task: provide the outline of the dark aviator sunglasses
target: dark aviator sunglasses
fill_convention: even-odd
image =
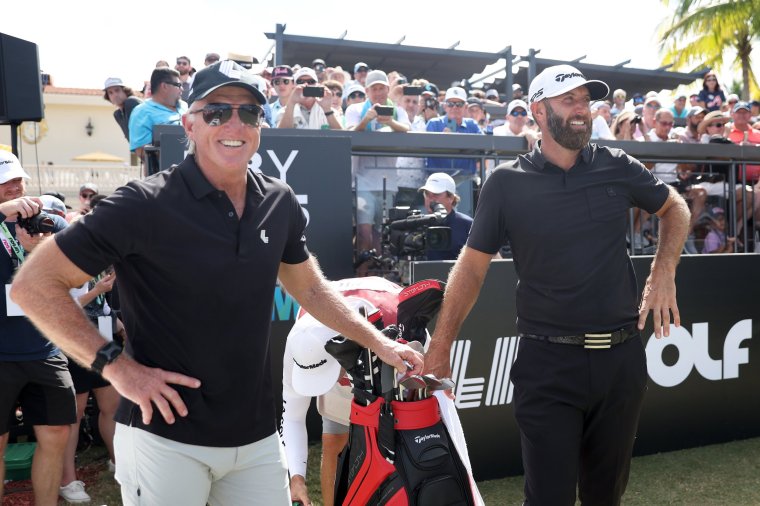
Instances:
[[[220,126],[226,123],[231,119],[233,110],[237,110],[241,122],[246,125],[253,127],[259,127],[261,117],[263,110],[259,105],[251,104],[236,105],[216,103],[214,104],[209,104],[200,109],[189,111],[190,114],[194,114],[201,113],[205,123],[213,127]]]

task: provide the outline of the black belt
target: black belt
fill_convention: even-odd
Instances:
[[[588,349],[607,349],[614,345],[620,344],[634,337],[639,337],[639,332],[636,325],[628,328],[606,333],[588,333],[580,335],[560,336],[548,336],[520,333],[518,337],[544,341],[557,344],[563,344],[583,346]]]

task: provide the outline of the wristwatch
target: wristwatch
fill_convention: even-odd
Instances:
[[[115,341],[110,341],[104,345],[97,351],[95,359],[89,368],[101,375],[105,366],[115,361],[124,349]]]

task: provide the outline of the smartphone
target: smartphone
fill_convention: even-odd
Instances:
[[[323,86],[307,86],[303,88],[303,97],[318,97],[320,98],[324,96],[325,90]]]
[[[419,86],[404,86],[403,89],[403,95],[410,96],[417,96],[422,94],[423,88]]]
[[[392,116],[393,114],[394,108],[391,106],[380,106],[378,105],[374,107],[378,115],[379,116]]]

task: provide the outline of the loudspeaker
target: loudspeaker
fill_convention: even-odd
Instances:
[[[37,44],[0,33],[0,124],[20,123],[24,121],[40,121],[44,116],[40,70]]]

